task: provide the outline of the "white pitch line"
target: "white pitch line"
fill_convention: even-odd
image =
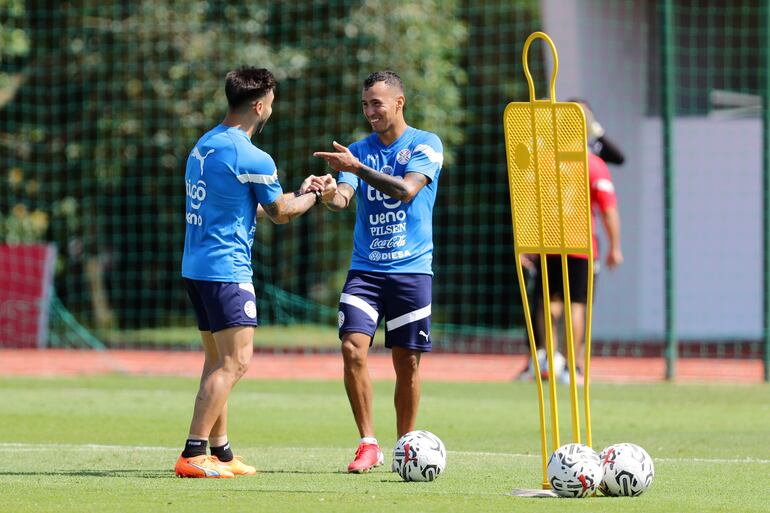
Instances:
[[[770,464],[770,459],[748,458],[736,458],[732,459],[716,458],[654,458],[654,462],[685,462],[708,463],[743,464],[748,463],[761,464],[763,465]],[[451,454],[474,456],[493,457],[535,458],[540,458],[539,454],[496,453],[490,452],[451,451],[450,451],[446,451]]]
[[[760,464],[765,465],[770,464],[770,460],[747,457],[745,458],[736,458],[732,459],[720,458],[655,458],[654,461],[671,462],[684,462],[707,463],[741,464]]]
[[[48,451],[53,450],[82,450],[105,451],[124,450],[154,452],[161,452],[178,451],[179,447],[120,445],[90,444],[27,443],[0,442],[0,449],[9,449],[21,452]],[[749,457],[743,458],[653,458],[657,462],[663,462],[739,464],[751,464],[770,465],[770,459],[753,458]],[[446,451],[450,454],[461,456],[505,458],[539,458],[539,454],[529,454],[494,452],[464,451]],[[345,451],[350,448],[319,447],[266,447],[262,446],[253,448],[241,447],[241,450],[277,450],[319,452],[327,451],[332,452]]]

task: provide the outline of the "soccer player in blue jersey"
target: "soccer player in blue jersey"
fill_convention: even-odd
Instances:
[[[257,324],[256,298],[252,278],[251,253],[257,216],[267,216],[275,223],[285,223],[308,210],[325,195],[330,199],[337,189],[333,177],[308,177],[297,192],[284,194],[278,179],[276,166],[271,156],[251,143],[251,136],[261,131],[271,114],[276,82],[271,71],[244,66],[226,75],[225,88],[229,108],[223,121],[200,138],[190,153],[186,164],[186,232],[182,268],[182,274],[195,311],[205,353],[203,369],[187,442],[175,466],[175,473],[181,477],[230,477],[241,474],[253,474],[257,471],[232,453],[227,435],[227,401],[231,389],[247,370],[251,359],[254,329]],[[211,456],[206,455],[210,443]]]
[[[401,78],[393,71],[379,71],[369,75],[363,84],[362,99],[363,112],[374,133],[346,147],[334,141],[335,152],[315,152],[315,156],[322,158],[339,173],[336,193],[321,199],[330,210],[346,209],[355,194],[357,210],[351,267],[339,301],[339,332],[344,363],[344,383],[361,439],[354,459],[348,466],[348,472],[360,473],[382,464],[385,460],[376,439],[372,414],[372,387],[367,365],[368,350],[380,321],[384,319],[386,347],[390,348],[396,376],[395,401],[398,438],[414,429],[420,396],[419,364],[422,353],[431,350],[430,327],[432,291],[432,215],[443,158],[443,145],[437,135],[408,126],[404,117],[405,97]]]

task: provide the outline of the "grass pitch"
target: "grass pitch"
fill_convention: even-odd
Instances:
[[[542,499],[510,497],[513,488],[538,488],[541,476],[534,386],[530,383],[489,384],[424,383],[419,428],[431,430],[443,439],[449,451],[447,469],[434,483],[405,483],[388,471],[395,437],[391,382],[375,383],[375,413],[379,439],[386,451],[386,465],[362,476],[345,473],[358,439],[341,382],[281,381],[243,381],[230,398],[230,436],[235,450],[260,470],[257,476],[223,480],[175,479],[172,468],[186,435],[197,383],[189,379],[112,376],[99,378],[42,379],[0,379],[0,446],[7,457],[0,460],[0,512],[187,512],[192,511],[269,512],[404,512],[616,511],[633,512],[767,512],[767,478],[770,468],[768,387],[654,385],[638,386],[597,385],[592,387],[595,448],[622,441],[636,442],[649,452],[657,465],[654,486],[639,498]],[[563,443],[570,437],[566,397],[562,398]]]

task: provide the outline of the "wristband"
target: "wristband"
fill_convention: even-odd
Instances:
[[[308,192],[302,193],[298,190],[293,192],[293,193],[295,197],[299,197],[305,194],[309,194],[311,192],[315,195],[315,202],[313,203],[317,204],[322,196],[322,194],[318,191],[310,191]]]

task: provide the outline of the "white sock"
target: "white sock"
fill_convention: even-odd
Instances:
[[[374,437],[364,437],[360,439],[360,443],[373,444],[378,445],[377,439]]]

